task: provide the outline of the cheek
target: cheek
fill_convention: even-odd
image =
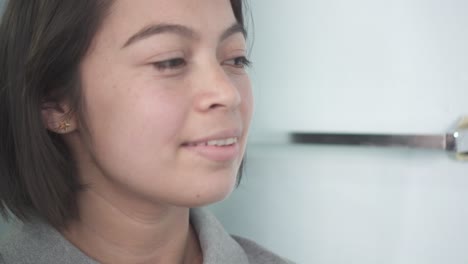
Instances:
[[[115,164],[122,162],[125,164],[140,165],[154,162],[156,155],[165,160],[165,156],[173,155],[172,145],[177,143],[178,137],[186,116],[186,111],[182,106],[187,105],[182,98],[166,92],[160,87],[150,87],[149,85],[133,83],[133,85],[111,86],[107,89],[102,85],[99,90],[89,94],[89,100],[87,100],[87,110],[93,148],[93,152],[100,158],[107,157]]]
[[[236,84],[239,88],[239,92],[242,99],[241,111],[244,122],[248,125],[251,121],[254,107],[254,101],[251,84],[250,79],[248,77],[236,80]]]

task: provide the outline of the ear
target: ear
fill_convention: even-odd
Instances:
[[[44,102],[41,106],[41,114],[43,123],[46,128],[51,131],[60,134],[66,134],[75,131],[77,127],[76,116],[70,111],[71,109],[68,104],[64,103],[63,104],[54,102]]]

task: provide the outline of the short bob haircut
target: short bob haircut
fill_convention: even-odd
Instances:
[[[41,109],[45,102],[56,103],[66,99],[70,102],[73,110],[79,113],[81,100],[80,91],[79,66],[89,47],[91,42],[112,4],[112,0],[11,0],[5,5],[0,27],[0,212],[7,220],[10,212],[21,220],[26,221],[33,215],[39,216],[57,228],[65,227],[69,221],[78,217],[77,196],[78,192],[83,189],[78,180],[76,166],[69,150],[60,136],[47,130],[42,122]],[[230,0],[237,22],[244,26],[243,4],[241,0]]]

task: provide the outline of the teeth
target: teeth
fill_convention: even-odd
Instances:
[[[187,143],[184,145],[193,147],[198,146],[228,146],[237,143],[238,139],[239,138],[233,137],[235,138],[230,138],[218,140],[213,140],[205,142],[197,143]]]
[[[229,139],[219,140],[212,140],[201,144],[203,144],[209,146],[224,146],[231,145],[237,142],[237,138],[227,138]]]

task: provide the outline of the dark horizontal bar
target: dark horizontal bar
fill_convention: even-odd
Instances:
[[[378,134],[358,134],[336,133],[291,133],[290,138],[293,143],[304,144],[316,144],[339,145],[364,146],[389,147],[404,147],[413,148],[434,149],[438,149],[450,151],[455,151],[455,140],[454,136],[450,134],[438,135],[400,135]]]

